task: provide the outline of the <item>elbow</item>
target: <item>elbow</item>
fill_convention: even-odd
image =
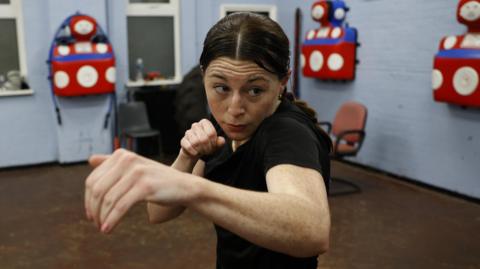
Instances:
[[[306,236],[300,241],[302,246],[303,247],[297,247],[289,251],[288,255],[299,258],[304,258],[308,257],[317,256],[324,254],[329,250],[330,246],[330,240],[329,231],[327,232],[322,232],[318,233],[318,232],[314,235],[310,234]]]
[[[317,244],[317,250],[318,254],[316,255],[321,255],[326,253],[329,250],[330,246],[329,238],[328,237],[326,238]]]
[[[330,246],[330,227],[328,226],[329,227],[322,232],[317,234],[314,244],[316,246],[316,250],[317,254],[315,255],[321,255],[325,253],[329,250]]]
[[[293,249],[291,253],[287,253],[290,255],[294,257],[300,258],[304,258],[322,255],[326,253],[329,249],[329,241],[327,238],[326,240],[322,240],[317,242],[313,242],[304,248],[299,248],[294,250]]]
[[[328,236],[326,237],[321,237],[316,239],[312,239],[308,247],[303,250],[302,253],[297,253],[297,255],[292,255],[300,258],[303,257],[309,257],[322,255],[326,253],[329,249],[329,240]]]

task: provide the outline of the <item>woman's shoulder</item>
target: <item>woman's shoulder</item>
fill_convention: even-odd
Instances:
[[[291,128],[296,129],[310,129],[310,120],[307,115],[306,115],[292,103],[284,101],[280,105],[276,112],[269,117],[264,120],[260,127],[262,127],[266,130],[274,129],[274,130],[286,128],[291,129]]]
[[[298,117],[291,113],[276,113],[265,120],[259,127],[258,132],[259,136],[263,138],[268,141],[288,140],[294,142],[294,140],[299,138],[308,139],[315,139],[316,137],[315,132],[306,120]]]
[[[263,129],[264,133],[266,131],[272,131],[276,132],[283,131],[291,129],[295,130],[296,129],[308,129],[308,126],[306,122],[303,122],[297,118],[296,118],[292,115],[284,113],[278,114],[272,115],[272,116],[268,118],[261,124],[260,129]]]
[[[281,140],[285,142],[308,142],[299,140],[307,140],[319,145],[320,147],[325,148],[325,151],[329,151],[330,139],[328,135],[320,130],[316,123],[311,118],[292,103],[282,104],[282,106],[271,116],[265,119],[259,128],[260,136],[267,141],[279,141]]]

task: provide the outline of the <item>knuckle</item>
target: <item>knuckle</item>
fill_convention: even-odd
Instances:
[[[113,203],[113,198],[111,194],[106,194],[108,195],[105,195],[104,199],[104,203],[107,207],[112,205]]]
[[[195,151],[195,150],[193,146],[190,145],[184,148],[189,152],[191,152],[191,153]]]
[[[122,148],[118,148],[120,149],[116,149],[113,154],[114,155],[120,155],[120,156],[128,152],[128,151]]]
[[[132,168],[132,178],[133,176],[134,180],[137,180],[143,176],[145,172],[144,166],[142,165],[137,165]]]
[[[202,144],[208,144],[209,142],[209,140],[207,136],[201,136],[203,137],[199,138],[199,142]]]
[[[102,195],[103,191],[103,189],[99,187],[97,186],[99,185],[95,186],[94,186],[92,190],[92,197],[96,199],[97,199]]]
[[[208,137],[210,140],[217,137],[217,135],[215,131],[216,130],[212,130],[212,131],[207,133]]]
[[[193,129],[194,128],[198,128],[199,127],[199,123],[198,122],[194,122],[193,124],[192,122],[191,128]]]
[[[183,142],[182,141],[181,146],[182,148],[186,150],[187,150],[191,149],[191,145],[189,143]]]
[[[88,178],[85,182],[85,188],[89,190],[91,190],[93,186],[93,182],[94,182],[92,178]]]
[[[202,138],[202,149],[206,149],[210,148],[211,145],[208,138],[206,136],[203,140]]]
[[[106,207],[110,207],[113,203],[114,202],[110,199],[104,199],[104,206]]]
[[[135,154],[131,152],[125,150],[120,156],[119,160],[121,163],[125,163],[128,164],[134,161],[135,157]]]
[[[121,203],[117,205],[113,210],[114,210],[118,213],[116,214],[123,215],[127,210],[127,205],[125,203]]]
[[[186,147],[187,146],[186,139],[184,138],[182,138],[180,142],[180,144],[182,147]]]
[[[183,137],[187,138],[190,138],[193,134],[193,130],[191,129],[190,129],[185,132],[185,136]]]
[[[153,193],[154,191],[154,187],[152,183],[151,185],[151,182],[147,180],[140,180],[138,185],[142,193],[149,194]]]

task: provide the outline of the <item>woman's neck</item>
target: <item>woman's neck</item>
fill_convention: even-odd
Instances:
[[[238,141],[232,140],[231,145],[233,153],[234,152],[243,144],[249,140],[247,139],[248,140]]]

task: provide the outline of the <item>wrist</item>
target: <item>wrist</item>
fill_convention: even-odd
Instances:
[[[178,156],[179,160],[183,161],[184,162],[188,162],[194,164],[200,159],[200,156],[193,156],[188,153],[182,148],[180,148],[180,151]]]
[[[177,157],[171,167],[182,172],[184,172],[191,173],[199,158],[196,158],[191,156],[186,153],[181,149]]]
[[[184,190],[186,194],[186,199],[183,201],[182,206],[189,207],[194,204],[201,200],[205,192],[208,181],[201,177],[190,174],[187,175],[188,179],[184,181]]]

